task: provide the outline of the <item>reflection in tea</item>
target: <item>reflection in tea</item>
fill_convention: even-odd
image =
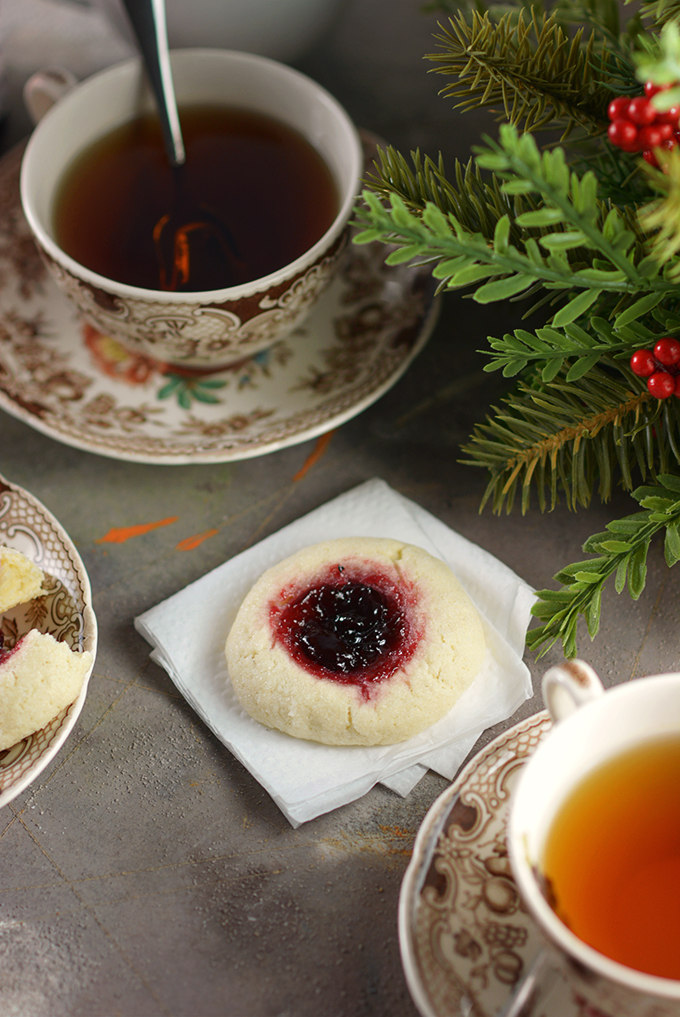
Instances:
[[[658,976],[680,979],[680,735],[643,743],[609,761],[584,778],[561,807],[549,831],[541,866],[557,914],[575,935],[600,952],[629,967]]]
[[[168,162],[157,117],[149,113],[119,127],[84,150],[66,172],[55,203],[54,232],[58,244],[79,263],[107,278],[143,288],[203,291],[238,285],[267,275],[291,263],[324,235],[338,213],[339,201],[334,178],[319,153],[302,135],[280,122],[260,113],[220,106],[206,105],[183,108],[180,113],[187,158],[177,175]],[[169,282],[171,274],[156,242],[163,218],[174,213],[181,219],[183,208],[199,212],[187,224],[199,219],[202,228],[188,229],[175,238],[175,247],[186,245],[192,262],[188,280]],[[206,224],[217,223],[217,228],[204,228]]]

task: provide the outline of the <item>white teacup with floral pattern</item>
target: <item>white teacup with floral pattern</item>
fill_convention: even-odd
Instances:
[[[343,248],[363,166],[361,144],[356,129],[340,104],[317,83],[290,67],[259,56],[227,50],[173,50],[170,61],[179,104],[219,104],[251,110],[275,118],[301,133],[320,153],[335,178],[339,198],[337,216],[322,237],[301,256],[280,270],[242,285],[201,292],[180,292],[146,289],[120,283],[93,272],[66,254],[55,240],[52,220],[55,197],[62,179],[74,157],[99,138],[154,105],[140,61],[136,58],[111,67],[78,84],[54,105],[39,122],[28,143],[21,168],[21,197],[23,208],[42,255],[58,285],[96,329],[115,338],[132,350],[167,363],[197,370],[212,370],[248,357],[290,334],[304,320],[334,275]]]
[[[546,898],[541,866],[547,834],[565,799],[587,773],[637,745],[669,735],[680,736],[680,673],[637,679],[605,691],[595,672],[585,662],[574,660],[548,670],[543,681],[543,698],[555,725],[523,769],[512,803],[508,832],[508,846],[513,872],[523,901],[547,939],[550,948],[563,966],[584,1013],[597,1017],[678,1017],[680,1013],[680,980],[648,974],[614,961],[582,941],[559,919]],[[539,1013],[524,997],[530,997],[530,986],[522,986],[505,1013],[509,1017]],[[678,796],[668,803],[668,809],[679,809]]]

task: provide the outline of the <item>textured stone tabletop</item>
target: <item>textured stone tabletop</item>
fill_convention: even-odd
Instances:
[[[359,800],[293,829],[256,781],[202,723],[162,670],[149,660],[149,647],[132,625],[138,615],[260,539],[367,479],[378,476],[541,589],[564,563],[578,559],[582,542],[615,515],[632,511],[628,498],[571,514],[564,508],[499,517],[477,511],[487,478],[458,461],[473,424],[503,395],[503,378],[482,372],[484,339],[519,324],[519,311],[502,304],[484,308],[455,294],[445,298],[435,333],[404,376],[373,406],[328,434],[248,461],[201,465],[147,465],[113,459],[65,445],[0,411],[0,474],[40,499],[68,531],[89,571],[100,634],[99,650],[85,708],[69,741],[37,781],[0,812],[0,1017],[413,1017],[416,1013],[401,968],[397,928],[398,892],[419,825],[447,781],[429,772],[406,798],[378,785]],[[479,134],[493,125],[487,117],[454,113],[422,56],[432,51],[436,15],[422,13],[419,0],[344,0],[329,32],[297,65],[340,98],[356,122],[398,147],[465,159]],[[59,0],[2,0],[0,47],[7,74],[10,115],[4,130],[5,151],[30,130],[20,103],[20,82],[43,62],[68,63],[77,39],[81,74],[126,55],[126,49],[92,8]],[[661,546],[652,549],[646,590],[637,603],[607,590],[600,633],[593,645],[583,633],[579,650],[608,684],[677,667],[678,576],[666,569]],[[536,685],[546,667],[560,656],[557,646],[539,661],[525,657]],[[508,724],[542,708],[535,695]],[[486,731],[480,745],[500,731]]]

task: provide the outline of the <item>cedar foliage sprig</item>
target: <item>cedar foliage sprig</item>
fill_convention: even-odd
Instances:
[[[486,303],[518,295],[539,284],[548,290],[577,293],[553,316],[552,323],[561,326],[573,322],[600,301],[615,298],[612,307],[629,315],[651,309],[676,289],[666,277],[677,265],[671,256],[665,271],[658,261],[645,252],[643,231],[634,227],[626,211],[598,201],[596,174],[590,170],[581,177],[569,169],[562,147],[541,152],[531,134],[520,134],[512,124],[503,124],[498,144],[487,138],[487,148],[478,150],[476,167],[494,172],[496,179],[485,189],[501,193],[514,199],[514,210],[498,215],[502,208],[497,200],[487,203],[484,232],[476,232],[451,211],[446,212],[425,196],[420,210],[410,189],[410,207],[398,193],[391,192],[389,208],[370,189],[363,192],[365,205],[357,210],[357,224],[363,228],[354,239],[359,244],[381,239],[398,247],[387,258],[389,265],[420,258],[438,262],[432,273],[443,282],[441,288],[460,289],[488,279],[473,295],[475,302]],[[523,198],[538,194],[541,204],[524,211]],[[512,243],[511,226],[520,227],[522,235]],[[448,186],[447,209],[452,203],[453,187]]]
[[[637,598],[645,585],[647,553],[654,537],[663,533],[668,566],[680,560],[680,399],[657,400],[628,368],[630,353],[667,335],[680,337],[680,153],[661,155],[661,169],[652,171],[639,157],[614,150],[605,137],[607,105],[615,96],[640,94],[643,79],[663,84],[680,80],[680,0],[645,0],[622,28],[616,0],[557,0],[550,9],[539,1],[530,8],[519,0],[492,7],[481,0],[438,0],[452,15],[436,37],[440,52],[430,56],[434,71],[451,79],[441,93],[463,110],[486,105],[502,111],[498,140],[486,139],[473,160],[447,174],[442,160],[412,152],[410,162],[392,148],[380,153],[357,213],[358,243],[380,240],[391,245],[388,264],[414,261],[430,264],[441,290],[463,290],[479,304],[508,299],[543,308],[544,325],[489,338],[485,368],[515,379],[515,389],[475,429],[464,451],[468,464],[484,467],[490,476],[482,504],[491,503],[496,512],[509,511],[517,501],[525,512],[535,494],[541,509],[552,508],[562,496],[570,508],[589,505],[595,495],[605,502],[618,483],[642,508],[589,539],[583,549],[595,557],[562,569],[555,578],[561,589],[540,591],[534,611],[541,624],[529,632],[528,647],[543,651],[560,639],[568,656],[576,652],[577,620],[583,615],[592,638],[598,630],[603,586],[613,575],[616,589]],[[536,142],[543,128],[559,131],[572,147]],[[666,105],[680,100],[680,85],[664,93]]]
[[[563,586],[560,590],[545,589],[538,592],[539,601],[532,611],[543,623],[527,633],[527,646],[531,649],[543,648],[543,653],[559,639],[567,656],[574,656],[577,651],[577,627],[579,616],[584,615],[590,637],[594,638],[599,628],[602,591],[608,580],[615,575],[615,588],[620,594],[626,587],[633,599],[638,599],[645,586],[647,556],[653,537],[663,533],[666,563],[670,568],[680,560],[680,476],[660,474],[656,485],[639,487],[631,493],[643,510],[609,523],[606,531],[590,536],[581,549],[597,556],[569,565],[553,578]]]

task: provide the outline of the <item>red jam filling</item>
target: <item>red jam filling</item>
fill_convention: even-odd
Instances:
[[[408,608],[414,597],[413,590],[406,584],[397,584],[385,574],[375,571],[350,575],[350,567],[337,565],[330,568],[327,575],[291,596],[288,590],[282,591],[278,602],[270,606],[270,619],[275,638],[281,642],[296,663],[317,677],[360,686],[368,697],[371,686],[388,679],[411,658],[420,637],[412,625],[413,612]]]

